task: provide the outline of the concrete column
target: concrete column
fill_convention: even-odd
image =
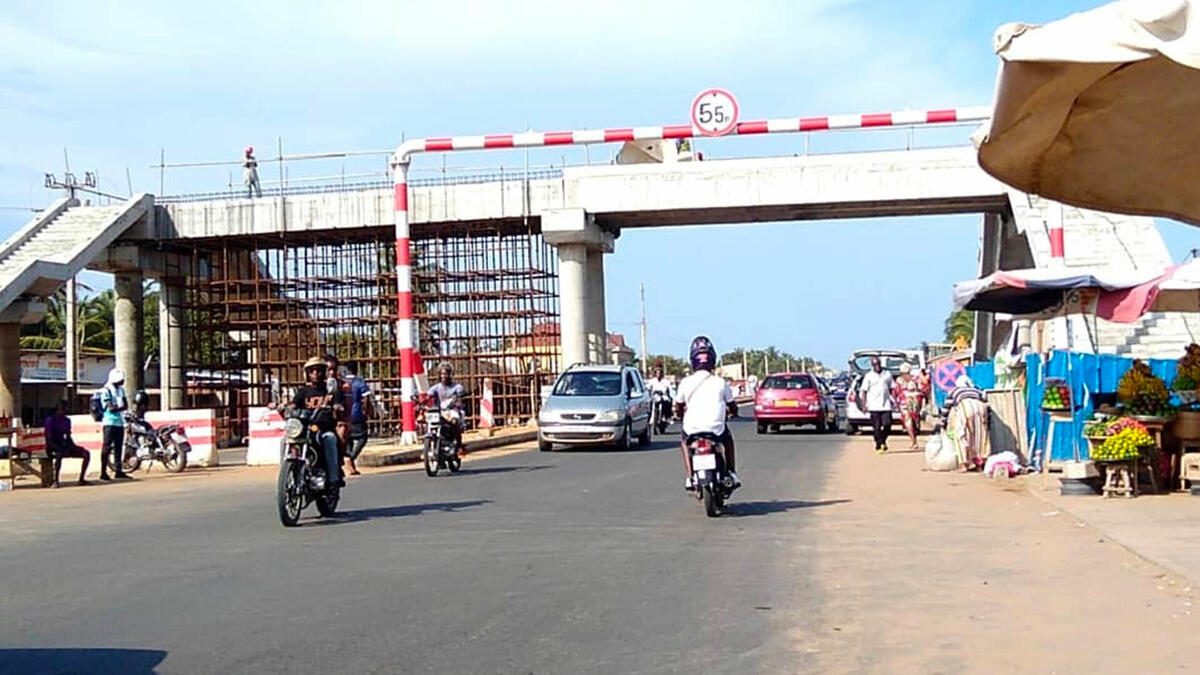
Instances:
[[[20,334],[21,324],[17,322],[5,322],[0,324],[0,414],[16,417],[21,415],[22,401],[21,397]],[[33,421],[23,421],[31,424]]]
[[[587,254],[586,278],[587,290],[586,329],[589,348],[588,352],[589,360],[594,363],[608,363],[605,295],[604,252],[597,250],[589,250]]]
[[[184,293],[182,286],[162,284],[159,306],[160,354],[159,364],[160,368],[161,405],[163,410],[172,410],[184,408],[184,370],[185,356],[183,298]]]
[[[116,366],[124,370],[126,374],[125,387],[130,396],[142,387],[143,351],[143,276],[141,271],[120,271],[115,274],[114,285],[116,296],[114,315],[114,346]]]
[[[562,244],[558,246],[559,268],[560,322],[560,336],[563,362],[560,367],[565,370],[571,364],[588,362],[587,313],[587,284],[588,250],[585,244]]]

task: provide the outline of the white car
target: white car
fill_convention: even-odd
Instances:
[[[870,349],[855,351],[849,361],[852,378],[845,405],[846,413],[845,430],[848,435],[854,435],[862,428],[869,428],[871,424],[869,415],[859,407],[857,394],[863,375],[871,369],[871,359],[877,357],[881,360],[882,366],[896,377],[900,374],[900,365],[907,363],[915,370],[925,367],[922,353],[918,351]],[[901,424],[899,401],[894,404],[892,421],[894,425]]]

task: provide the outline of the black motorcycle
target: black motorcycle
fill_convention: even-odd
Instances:
[[[424,468],[428,477],[436,477],[441,468],[446,468],[452,473],[457,473],[461,468],[461,459],[458,452],[456,431],[459,423],[452,418],[461,415],[454,409],[443,411],[438,407],[430,406],[424,413],[426,427],[423,454]]]
[[[725,468],[725,449],[718,437],[712,434],[698,434],[687,437],[686,443],[692,467],[694,488],[697,499],[703,502],[708,517],[718,517],[735,487],[733,478]]]
[[[340,498],[340,488],[333,484],[330,474],[336,475],[337,467],[326,467],[324,459],[325,453],[320,441],[321,428],[332,428],[333,411],[328,406],[312,410],[296,410],[291,413],[285,424],[285,434],[276,492],[280,520],[285,527],[297,526],[302,511],[314,502],[321,517],[328,517],[335,514]]]
[[[185,432],[181,426],[174,424],[165,425],[156,428],[142,417],[132,412],[127,412],[122,415],[126,425],[122,462],[122,470],[127,473],[136,472],[144,462],[160,461],[169,472],[181,473],[187,467],[187,457],[191,447]]]
[[[673,407],[670,400],[665,392],[659,391],[653,392],[652,405],[652,425],[657,435],[665,435],[672,419],[673,413]]]

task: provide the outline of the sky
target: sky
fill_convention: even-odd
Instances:
[[[388,149],[406,137],[677,123],[686,121],[692,96],[710,86],[726,87],[738,95],[743,119],[988,105],[997,71],[991,36],[1003,22],[1045,22],[1099,3],[1075,0],[803,0],[726,2],[665,0],[365,2],[37,2],[18,0],[0,14],[0,236],[10,234],[56,195],[42,187],[45,172],[63,172],[65,148],[74,172],[98,171],[101,189],[118,195],[142,191],[172,194],[223,190],[231,180],[230,168],[150,169],[164,155],[169,163],[237,159],[243,146],[256,145],[259,154]],[[683,354],[692,335],[707,332],[721,350],[771,345],[840,365],[858,347],[905,347],[940,339],[953,282],[976,276],[980,216],[929,217],[639,230],[623,233],[606,265],[608,327],[637,344],[638,287],[644,283],[650,352]],[[524,152],[474,153],[448,156],[445,169],[604,161],[615,148]],[[709,159],[804,152],[804,138],[707,139],[698,144]],[[906,141],[903,132],[812,135],[809,152],[901,148]],[[288,167],[288,178],[379,173],[385,169],[381,156]],[[1191,227],[1162,221],[1160,228],[1174,257],[1181,258],[1200,241]],[[917,145],[966,144],[970,128],[917,133]],[[414,163],[414,177],[443,171],[442,160],[424,156]]]

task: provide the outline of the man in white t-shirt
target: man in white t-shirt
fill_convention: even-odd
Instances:
[[[679,384],[675,405],[682,410],[683,441],[681,447],[686,476],[685,489],[693,489],[691,464],[686,442],[689,436],[705,433],[717,436],[724,447],[726,467],[736,486],[742,484],[735,471],[736,463],[734,440],[726,424],[726,416],[737,412],[737,406],[730,388],[725,380],[712,372],[716,365],[717,353],[710,340],[704,336],[699,336],[693,340],[690,351],[690,359],[693,372]]]
[[[887,438],[890,432],[894,402],[895,383],[890,372],[883,369],[879,358],[874,356],[871,360],[871,370],[865,374],[859,384],[856,394],[859,407],[871,417],[876,453],[887,452]]]

